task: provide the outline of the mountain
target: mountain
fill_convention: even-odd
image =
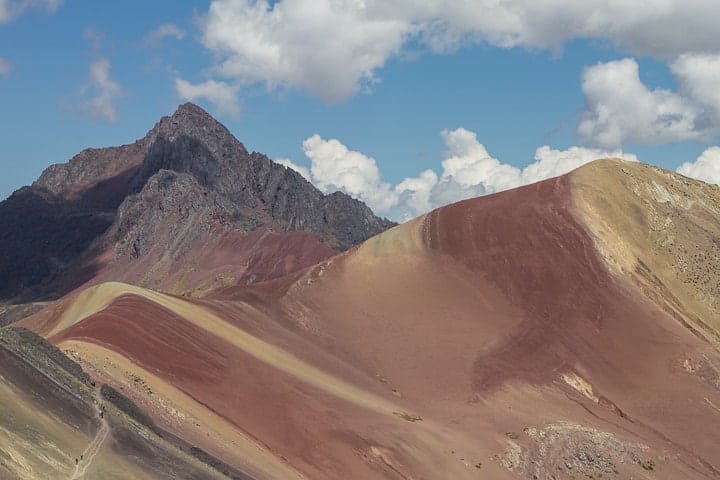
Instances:
[[[275,277],[312,264],[348,248],[394,225],[388,220],[377,218],[364,204],[339,192],[325,196],[296,172],[278,164],[259,153],[251,153],[222,125],[200,108],[190,103],[181,105],[172,116],[162,118],[144,138],[132,144],[119,147],[84,150],[67,163],[50,166],[31,187],[22,188],[0,204],[0,221],[4,226],[0,234],[0,299],[16,298],[16,303],[54,298],[88,282],[120,280],[179,293],[194,293],[220,285],[253,282]]]
[[[146,434],[149,445],[167,441],[186,453],[192,445],[239,474],[251,479],[479,479],[597,478],[674,479],[711,479],[720,476],[720,311],[717,307],[720,271],[720,189],[649,165],[602,159],[564,176],[505,192],[452,204],[386,231],[353,248],[304,269],[260,283],[219,288],[200,298],[187,298],[118,282],[102,283],[69,296],[17,324],[36,332],[67,354],[94,381],[119,391],[153,422],[163,437]],[[52,470],[50,462],[38,454],[22,467],[5,462],[9,478],[28,478],[28,471]],[[87,471],[100,476],[113,469],[101,456]],[[124,452],[108,442],[101,451],[122,457]],[[49,440],[44,449],[64,449]],[[15,431],[4,419],[1,431]],[[149,469],[148,478],[161,477]]]

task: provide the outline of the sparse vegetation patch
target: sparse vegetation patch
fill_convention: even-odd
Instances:
[[[103,384],[101,388],[101,394],[104,399],[115,406],[120,410],[139,423],[157,434],[161,437],[159,430],[153,420],[130,399],[107,384]]]
[[[234,480],[241,480],[240,477],[236,477],[230,472],[229,468],[225,463],[201,449],[197,447],[192,446],[189,451],[191,455],[223,474]]]
[[[417,422],[422,420],[422,417],[419,416],[414,414],[410,414],[406,412],[393,412],[393,414],[407,421],[412,422]]]
[[[27,329],[18,327],[10,327],[0,330],[0,343],[37,367],[45,367],[54,364],[66,372],[86,385],[90,385],[90,377],[78,364],[41,336]]]

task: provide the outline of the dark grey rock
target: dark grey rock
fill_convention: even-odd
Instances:
[[[31,187],[22,188],[0,205],[0,300],[23,294],[23,301],[55,297],[85,282],[94,275],[94,257],[111,248],[117,256],[130,255],[140,259],[153,244],[167,245],[167,256],[174,258],[186,251],[204,234],[219,226],[247,231],[263,226],[279,231],[299,230],[314,233],[334,249],[342,251],[396,224],[375,216],[365,204],[339,192],[326,196],[296,172],[272,161],[263,154],[248,151],[225,127],[196,105],[188,103],[180,106],[172,116],[162,118],[144,138],[126,146],[84,150],[67,163],[50,166]],[[61,276],[72,267],[77,272],[71,280]]]

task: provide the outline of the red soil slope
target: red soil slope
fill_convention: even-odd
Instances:
[[[627,277],[612,270],[596,247],[597,242],[575,205],[571,175],[507,192],[454,204],[376,236],[359,247],[296,274],[249,287],[228,287],[205,299],[188,301],[137,290],[95,302],[92,295],[72,297],[24,322],[76,356],[88,368],[130,394],[167,429],[260,478],[283,478],[269,469],[248,464],[248,450],[228,447],[234,431],[249,437],[261,451],[308,478],[408,479],[465,478],[718,478],[720,470],[720,358],[716,346],[694,334]],[[198,422],[173,421],[168,405],[174,401],[176,406],[196,402]],[[116,376],[102,357],[129,360]],[[152,380],[154,394],[136,388],[133,376]],[[210,427],[213,414],[222,418],[223,428]]]
[[[250,232],[219,228],[198,239],[193,248],[179,256],[167,255],[167,246],[159,243],[154,245],[148,255],[151,260],[126,256],[115,259],[110,251],[98,260],[97,274],[87,286],[109,281],[119,281],[176,294],[197,296],[209,291],[229,285],[259,282],[279,277],[329,258],[337,253],[314,234],[300,231],[276,232],[268,228],[262,227]],[[105,262],[104,258],[112,259]]]

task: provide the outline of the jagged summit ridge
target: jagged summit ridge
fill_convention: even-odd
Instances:
[[[143,162],[145,156],[159,138],[172,143],[182,137],[192,138],[206,144],[211,152],[217,156],[227,155],[232,152],[221,152],[222,147],[232,146],[236,155],[247,155],[247,150],[227,129],[201,108],[191,103],[186,103],[179,106],[174,115],[162,117],[144,137],[131,144],[118,147],[96,148],[88,148],[73,157],[69,162],[50,165],[32,185],[45,188],[55,195],[66,196],[71,192],[80,190],[88,184],[110,178],[127,169],[137,169]]]
[[[177,110],[170,116],[162,117],[149,133],[148,138],[159,134],[164,135],[171,139],[176,135],[186,135],[196,137],[201,137],[209,134],[213,134],[219,136],[232,136],[228,129],[214,118],[208,113],[197,105],[188,102],[179,106]]]
[[[203,187],[217,194],[220,204],[230,220],[242,228],[254,228],[268,221],[276,222],[279,228],[287,230],[302,230],[320,235],[335,248],[344,249],[370,236],[359,232],[367,228],[370,235],[378,233],[393,223],[380,221],[360,202],[342,194],[327,197],[295,171],[277,164],[261,153],[248,151],[225,127],[196,105],[188,103],[183,105],[170,117],[163,118],[148,135],[151,140],[143,162],[130,186],[130,193],[139,193],[150,178],[162,169],[189,174]],[[342,204],[348,215],[359,220],[354,225],[348,225],[351,235],[346,235],[347,227],[340,238],[334,234],[335,226],[332,220],[337,216],[327,214],[326,209],[337,209],[337,204]]]

